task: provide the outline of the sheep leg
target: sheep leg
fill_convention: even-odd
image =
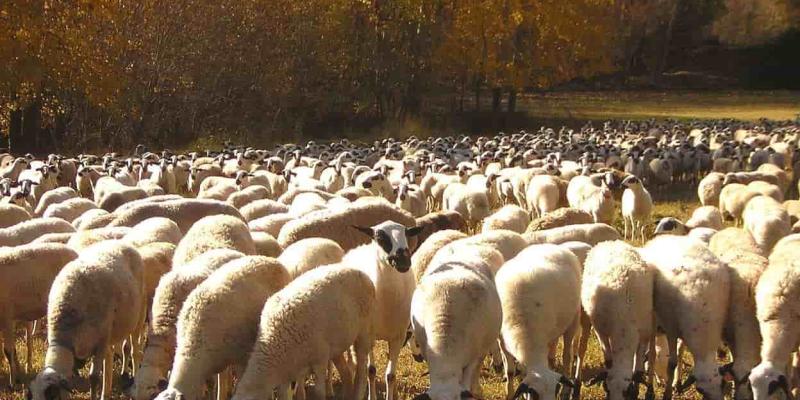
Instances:
[[[328,364],[325,377],[326,393],[329,395],[333,395],[334,391],[333,384],[333,379],[332,374],[333,364],[330,360]]]
[[[295,381],[295,385],[294,396],[297,400],[305,400],[306,398],[305,384],[307,376],[303,375],[298,377]]]
[[[9,365],[10,374],[9,375],[10,387],[13,388],[19,379],[20,367],[16,355],[15,343],[14,324],[13,320],[9,319],[4,325],[3,330],[3,351]]]
[[[623,222],[624,228],[623,235],[623,239],[626,240],[628,239],[628,217],[623,217]]]
[[[462,387],[469,388],[471,392],[474,397],[478,398],[482,397],[480,392],[479,377],[480,377],[479,370],[482,363],[484,357],[480,357],[467,365],[463,371],[462,380]]]
[[[25,373],[27,374],[32,371],[32,362],[33,338],[36,327],[36,321],[26,323],[26,333],[25,337],[26,345],[26,360]]]
[[[505,369],[506,383],[506,400],[512,400],[515,389],[514,388],[514,378],[516,366],[516,363],[513,357],[508,351],[505,346],[502,338],[498,338],[498,345],[501,350],[501,353],[503,357],[503,361]]]
[[[95,355],[92,360],[92,362],[89,374],[90,396],[90,400],[96,400],[98,397],[98,386],[102,386],[101,378],[100,374],[101,374],[103,360],[102,362],[97,355]]]
[[[388,348],[389,353],[387,366],[385,374],[386,386],[386,400],[393,400],[397,398],[396,376],[395,373],[397,366],[401,349],[405,340],[405,332],[404,330],[400,336],[389,341]]]
[[[375,358],[374,357],[373,350],[370,350],[368,357],[368,400],[377,400],[378,398],[376,379],[377,375],[377,368],[374,362]]]
[[[576,351],[575,372],[574,376],[576,382],[582,382],[582,370],[585,357],[591,332],[591,321],[588,315],[581,309],[580,323],[581,325],[581,332]],[[578,384],[573,392],[573,399],[578,400],[580,397],[580,392],[581,386]]]
[[[217,387],[216,400],[224,400],[230,398],[230,392],[232,384],[232,370],[230,366],[217,375]]]
[[[107,400],[111,399],[112,393],[113,371],[113,352],[109,351],[106,349],[103,353],[103,368],[102,372],[103,378],[103,384],[102,389],[101,400]]]
[[[497,373],[501,373],[503,370],[503,359],[501,353],[501,351],[498,346],[492,346],[490,349],[490,357],[491,363],[493,370]]]
[[[319,363],[312,366],[312,372],[314,376],[315,385],[314,386],[314,395],[317,400],[325,400],[326,396],[326,386],[325,381],[326,373],[328,362]]]
[[[675,380],[676,370],[678,366],[678,350],[677,337],[668,335],[667,338],[669,353],[669,358],[667,370],[667,376],[663,398],[665,400],[671,400],[673,391],[673,383]]]
[[[580,327],[580,314],[578,314],[563,335],[563,343],[562,364],[563,370],[567,376],[572,376],[573,356],[573,347],[574,339]]]
[[[367,373],[368,355],[372,348],[374,343],[374,341],[371,336],[362,334],[356,341],[354,344],[356,365],[355,363],[355,380],[354,389],[355,397],[353,398],[360,400],[364,398],[365,391],[365,387],[367,383]]]
[[[352,398],[353,390],[353,379],[352,372],[350,367],[345,359],[344,354],[340,354],[335,356],[332,361],[338,372],[340,377],[342,388],[342,398]]]

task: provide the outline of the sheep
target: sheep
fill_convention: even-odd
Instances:
[[[749,372],[749,380],[755,400],[767,400],[778,390],[782,390],[787,398],[792,398],[790,387],[791,375],[786,375],[790,369],[791,353],[798,349],[800,334],[800,325],[796,320],[797,308],[796,304],[800,287],[800,269],[798,265],[800,257],[796,243],[789,245],[778,244],[769,258],[769,265],[762,274],[755,291],[756,314],[759,325],[759,331],[763,339],[760,354],[761,362]]]
[[[295,198],[300,195],[306,193],[312,193],[316,194],[326,201],[329,200],[335,196],[334,194],[331,194],[321,190],[313,189],[300,189],[296,188],[286,192],[277,199],[278,202],[287,205],[293,204]]]
[[[725,243],[726,247],[720,246],[720,239],[714,235],[709,248],[720,260],[728,265],[730,272],[730,303],[723,336],[730,347],[734,362],[722,367],[722,371],[731,377],[735,388],[735,399],[748,399],[752,397],[749,388],[742,386],[748,383],[747,377],[751,369],[757,365],[760,359],[758,352],[761,341],[756,313],[756,307],[754,295],[758,281],[768,264],[768,260],[757,253],[749,251],[737,243]],[[743,234],[734,237],[749,236],[746,231],[735,230]]]
[[[228,196],[227,201],[230,204],[239,209],[257,200],[261,200],[266,198],[270,195],[268,189],[263,186],[257,185],[253,185],[247,187]]]
[[[776,185],[761,181],[754,181],[746,185],[748,188],[757,192],[762,195],[771,197],[779,202],[784,202],[784,195],[782,190]]]
[[[15,346],[16,340],[15,321],[35,321],[45,316],[47,311],[47,297],[55,277],[64,266],[77,257],[77,253],[62,244],[28,244],[15,247],[0,248],[0,302],[3,311],[1,320],[3,340],[3,351],[9,364],[9,377],[12,386],[19,382],[21,372],[17,360]],[[30,335],[26,335],[27,343],[27,365],[25,371],[30,369],[32,345]]]
[[[299,217],[314,211],[318,211],[326,208],[326,200],[315,193],[308,192],[310,193],[304,193],[297,195],[289,208],[289,214]]]
[[[114,240],[121,239],[130,232],[130,228],[124,227],[116,227],[112,228],[101,228],[83,231],[75,232],[71,237],[67,243],[68,246],[76,251],[80,251],[97,243],[108,240]]]
[[[527,206],[534,216],[538,217],[542,217],[555,210],[559,207],[560,195],[559,183],[560,178],[549,175],[537,175],[532,177],[527,186],[526,193]]]
[[[732,220],[738,223],[740,220],[746,204],[754,197],[760,195],[760,194],[744,185],[736,183],[725,185],[721,191],[720,198],[719,208],[725,220]]]
[[[577,328],[580,308],[580,280],[581,270],[578,259],[571,251],[555,245],[546,244],[529,247],[503,265],[495,279],[502,306],[502,347],[505,357],[508,398],[515,398],[524,393],[530,393],[544,399],[555,399],[559,385],[563,385],[572,388],[576,386],[566,377],[549,369],[548,358],[550,345],[564,335],[564,363],[568,371],[571,355],[572,339]],[[513,374],[512,358],[522,365],[524,376],[516,392],[512,396]]]
[[[500,252],[504,260],[509,260],[515,257],[520,252],[528,246],[528,243],[524,237],[516,232],[505,230],[495,230],[478,234],[458,241],[444,247],[439,253],[451,252],[457,255],[459,250],[459,246],[466,245],[483,245],[488,246]]]
[[[242,220],[241,214],[233,207],[225,203],[212,200],[206,200],[187,199],[183,200],[171,200],[158,203],[143,203],[117,214],[107,226],[133,226],[149,218],[156,217],[164,217],[175,221],[182,232],[187,232],[194,223],[206,216],[223,214],[232,216]]]
[[[645,240],[645,224],[650,218],[653,208],[653,201],[651,195],[644,187],[640,179],[634,176],[628,176],[622,181],[622,185],[626,187],[623,193],[621,204],[621,209],[624,222],[624,231],[623,238],[628,238],[628,228],[630,225],[630,237],[632,241],[636,237],[637,233],[640,234],[643,243]]]
[[[160,242],[165,243],[170,243],[176,245],[179,243],[183,236],[177,224],[169,219],[161,217],[155,217],[144,220],[132,227],[122,240],[138,248],[147,244]]]
[[[187,263],[209,250],[219,248],[226,248],[236,250],[248,255],[256,254],[255,246],[247,226],[240,219],[226,215],[214,215],[202,218],[191,227],[180,241],[174,255],[173,264],[182,265]]]
[[[326,397],[325,373],[329,360],[333,360],[342,377],[345,398],[362,399],[366,388],[367,370],[367,356],[373,346],[373,331],[374,309],[376,300],[374,289],[368,277],[362,271],[338,265],[320,267],[306,273],[291,282],[283,289],[269,298],[263,308],[256,342],[252,349],[245,371],[238,383],[233,400],[251,400],[269,398],[277,386],[280,398],[285,398],[291,381],[302,382],[308,370],[313,373],[317,383],[315,387],[316,397],[322,399]],[[350,371],[341,355],[352,347],[355,354],[355,384],[353,388]]]
[[[754,174],[760,174],[760,180],[775,184],[779,186],[782,193],[786,193],[789,187],[791,181],[788,174],[781,167],[771,164],[764,164],[759,166]]]
[[[654,306],[659,327],[666,333],[669,351],[667,382],[673,382],[678,359],[677,340],[681,339],[692,353],[695,361],[694,370],[687,380],[677,388],[680,393],[695,382],[698,391],[706,398],[713,400],[722,400],[721,379],[716,363],[716,353],[721,341],[729,302],[730,284],[730,274],[727,267],[702,243],[694,239],[680,236],[667,235],[657,237],[646,244],[640,251],[642,258],[655,269]],[[664,395],[664,399],[671,399],[673,386],[667,385]]]
[[[250,222],[256,219],[275,214],[286,213],[289,211],[289,207],[274,200],[268,199],[263,199],[259,200],[256,200],[246,205],[239,210],[242,215],[247,222]]]
[[[146,197],[166,195],[167,191],[156,183],[156,182],[150,179],[143,179],[138,181],[136,185],[137,188],[142,190],[145,193]]]
[[[767,196],[760,195],[752,198],[747,204],[743,212],[744,227],[752,236],[764,254],[769,254],[775,244],[783,237],[787,235],[791,232],[791,225],[789,216],[783,208],[781,204],[772,198]]]
[[[143,277],[145,289],[145,297],[148,308],[152,304],[152,300],[157,286],[161,277],[172,269],[172,261],[176,246],[172,243],[158,242],[151,242],[136,247],[142,259],[143,269]]]
[[[89,248],[82,252],[78,258],[68,263],[55,278],[48,297],[47,314],[47,338],[49,345],[45,354],[44,368],[30,384],[30,398],[37,400],[43,400],[47,398],[64,398],[72,380],[75,360],[93,357],[93,366],[90,376],[90,397],[95,400],[98,396],[98,385],[102,386],[100,399],[111,399],[113,347],[128,337],[144,321],[144,292],[142,262],[138,252],[132,247],[116,241],[109,241]]]
[[[466,221],[469,227],[476,227],[485,217],[489,216],[491,212],[486,191],[477,189],[471,188],[461,183],[452,183],[444,190],[442,208],[444,210],[455,211],[462,215]]]
[[[719,205],[719,198],[723,187],[724,175],[717,172],[710,173],[701,180],[698,185],[697,190],[698,195],[701,205],[705,206],[712,205]]]
[[[593,245],[605,241],[622,239],[617,230],[608,225],[600,223],[589,223],[587,224],[581,224],[571,225],[539,231],[529,232],[525,233],[524,238],[531,244],[538,244],[547,243],[558,244],[570,241],[578,241],[588,243]]]
[[[204,253],[203,257],[197,258],[190,263],[182,265],[175,265],[172,271],[165,274],[159,282],[153,295],[151,315],[147,329],[147,341],[143,350],[142,361],[129,394],[135,400],[149,400],[165,389],[167,383],[165,378],[174,358],[174,352],[176,345],[176,326],[179,313],[185,300],[194,289],[215,271],[229,262],[245,256],[238,251],[227,249],[215,249]]]
[[[716,206],[702,206],[695,209],[692,213],[691,217],[686,221],[685,226],[690,230],[702,227],[718,230],[723,230],[723,219],[722,214]]]
[[[290,221],[297,220],[297,217],[287,212],[288,213],[283,213],[273,214],[258,218],[248,223],[249,229],[254,232],[264,232],[274,237],[278,237],[283,227]]]
[[[485,218],[482,227],[483,232],[500,229],[513,231],[521,234],[525,232],[530,222],[530,218],[528,213],[520,207],[515,205],[505,205],[493,214]]]
[[[321,237],[333,240],[339,244],[345,252],[359,246],[368,243],[369,239],[359,233],[353,226],[374,226],[381,222],[389,220],[397,222],[407,227],[414,227],[416,222],[412,216],[405,211],[399,209],[384,200],[378,201],[362,201],[362,199],[344,210],[321,210],[290,221],[285,224],[277,238],[283,249],[295,242],[305,238],[314,237]],[[416,240],[412,240],[409,244],[412,248],[416,248]]]
[[[481,259],[469,258],[462,261],[453,261],[436,266],[426,272],[414,291],[411,307],[411,320],[414,339],[421,352],[422,357],[427,360],[430,373],[430,386],[423,398],[435,400],[474,399],[472,392],[477,392],[480,363],[499,337],[502,318],[501,305],[489,266]]]
[[[151,196],[143,199],[135,200],[126,203],[117,208],[114,212],[120,214],[132,208],[142,204],[156,203],[160,203],[173,200],[183,200],[184,197],[177,195],[161,195],[157,196]]]
[[[532,221],[526,229],[526,233],[551,229],[570,225],[585,224],[589,224],[594,222],[592,215],[585,211],[572,208],[567,207],[561,208],[543,217],[538,218]]]
[[[45,234],[50,233],[58,233],[75,232],[75,229],[66,221],[56,218],[37,218],[17,224],[7,228],[0,229],[0,246],[16,246],[28,243]]]
[[[37,217],[42,217],[49,206],[66,201],[73,198],[78,197],[78,193],[73,189],[69,187],[60,187],[48,191],[42,196],[35,208],[33,215]]]
[[[111,214],[104,210],[98,208],[86,212],[71,222],[77,231],[93,229],[107,226],[116,216],[115,214]]]
[[[792,223],[796,223],[800,218],[800,200],[788,200],[783,202],[783,206],[789,216]]]
[[[583,309],[589,317],[603,349],[606,370],[603,374],[609,400],[620,400],[633,397],[638,394],[637,384],[643,383],[645,354],[653,335],[653,323],[654,319],[653,302],[654,271],[643,261],[635,248],[621,241],[599,243],[589,252],[584,266],[581,290],[581,302]],[[654,396],[652,385],[648,385],[648,399]]]
[[[422,217],[428,212],[426,199],[424,193],[415,185],[410,185],[402,183],[395,189],[397,197],[395,203],[399,207],[407,211],[416,218]]]
[[[60,218],[71,223],[72,221],[81,216],[86,212],[98,208],[91,200],[78,197],[71,198],[59,203],[52,204],[42,213],[42,217],[47,218]]]
[[[0,203],[0,229],[10,227],[17,224],[31,219],[30,213],[22,207],[12,204]]]
[[[763,251],[757,244],[751,235],[743,229],[730,227],[719,231],[710,239],[709,248],[714,254],[720,254],[734,248],[747,252],[757,254],[763,256],[767,255]]]
[[[410,250],[407,240],[421,232],[419,227],[408,228],[398,222],[386,221],[371,227],[353,226],[371,240],[369,243],[348,251],[342,259],[342,264],[362,271],[369,276],[373,283],[376,297],[374,333],[375,339],[388,341],[388,362],[385,375],[387,400],[397,398],[395,372],[400,352],[405,340],[407,328],[409,324],[409,310],[415,284],[413,274],[407,273],[411,266]],[[369,398],[377,399],[375,359],[369,356]]]
[[[608,183],[611,178],[608,174],[597,174],[590,176],[577,176],[570,181],[567,190],[567,197],[570,207],[580,209],[591,214],[595,223],[602,223],[611,224],[614,216],[615,204],[611,191],[608,186]]]
[[[411,260],[411,269],[417,284],[425,273],[431,261],[439,250],[448,244],[468,237],[465,233],[457,230],[446,229],[438,231],[432,234],[424,241],[420,245],[412,255]]]
[[[335,264],[341,262],[344,252],[338,244],[332,240],[321,238],[307,238],[294,243],[286,248],[278,257],[278,261],[287,268],[291,281],[304,273],[323,265]]]
[[[257,255],[276,258],[283,252],[283,248],[280,245],[275,237],[265,232],[250,232],[256,251]]]
[[[200,398],[205,381],[232,364],[245,364],[257,338],[259,316],[268,298],[289,283],[289,275],[285,268],[275,259],[261,256],[246,256],[229,262],[215,271],[192,291],[186,299],[179,314],[177,324],[177,348],[167,388],[157,396],[156,400],[179,399],[183,398],[194,399]],[[228,395],[221,390],[221,396]]]
[[[416,226],[421,228],[420,232],[417,236],[417,241],[420,245],[426,241],[430,236],[439,231],[444,230],[455,230],[463,232],[467,230],[466,222],[460,214],[454,211],[437,211],[416,219]]]
[[[98,201],[96,200],[98,207],[110,212],[115,211],[120,206],[131,201],[143,199],[148,197],[147,193],[139,187],[125,187],[111,191],[106,194]]]
[[[37,244],[46,243],[54,243],[67,244],[72,237],[76,232],[68,232],[66,233],[53,233],[45,234],[37,238],[29,243],[39,243]]]

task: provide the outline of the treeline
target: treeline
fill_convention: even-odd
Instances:
[[[712,38],[734,45],[749,45],[748,40],[768,41],[797,24],[797,2],[789,0],[480,0],[18,0],[0,1],[0,129],[14,151],[109,149],[142,143],[172,147],[207,135],[259,142],[294,139],[303,134],[334,135],[341,127],[369,126],[387,121],[402,122],[425,111],[460,112],[486,104],[487,111],[514,111],[517,95],[527,90],[548,88],[566,81],[612,73],[660,74],[668,68],[671,53]]]

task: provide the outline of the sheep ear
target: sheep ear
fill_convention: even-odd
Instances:
[[[366,235],[371,238],[374,237],[374,233],[375,234],[373,229],[368,227],[363,227],[352,225],[352,227],[356,229]]]
[[[407,238],[408,237],[413,237],[419,235],[422,231],[423,228],[420,226],[416,226],[414,227],[408,228],[407,227],[405,233]]]

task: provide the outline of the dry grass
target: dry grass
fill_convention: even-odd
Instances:
[[[713,119],[728,118],[753,121],[763,118],[778,120],[796,119],[800,113],[800,93],[791,91],[722,91],[700,92],[676,91],[663,92],[651,91],[624,91],[622,92],[564,92],[527,95],[521,98],[518,103],[519,110],[527,112],[530,116],[544,118],[591,119],[638,119],[661,118],[698,119]]]

